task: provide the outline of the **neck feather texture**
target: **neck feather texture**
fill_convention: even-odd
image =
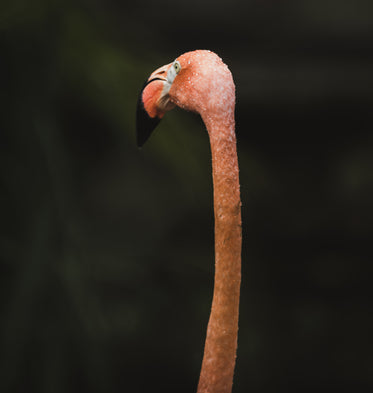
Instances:
[[[234,115],[219,119],[213,119],[202,115],[208,131],[211,145],[214,193],[215,237],[215,276],[213,300],[208,326],[201,372],[197,393],[230,393],[232,389],[233,376],[236,358],[241,270],[241,245],[242,241],[241,218],[241,208],[239,178],[239,174],[234,127]]]

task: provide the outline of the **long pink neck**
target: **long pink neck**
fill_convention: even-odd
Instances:
[[[233,115],[218,121],[202,115],[209,134],[212,154],[213,181],[214,189],[215,241],[215,278],[213,300],[208,326],[201,372],[197,393],[230,393],[232,389],[233,377],[236,357],[241,273],[241,245],[242,241],[241,218],[241,209],[238,162],[236,148],[236,139],[234,129],[234,116]]]

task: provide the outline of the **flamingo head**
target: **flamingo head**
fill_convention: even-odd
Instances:
[[[205,119],[219,116],[219,113],[234,111],[235,99],[235,89],[232,76],[228,68],[216,54],[207,50],[198,50],[189,52],[180,56],[171,63],[161,67],[152,73],[146,82],[139,96],[137,110],[136,126],[137,130],[137,143],[140,148],[147,140],[166,112],[177,106],[187,110],[199,113]]]

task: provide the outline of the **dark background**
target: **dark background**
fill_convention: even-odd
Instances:
[[[213,285],[213,222],[211,160],[207,134],[199,117],[176,109],[168,114],[141,151],[135,145],[135,114],[138,92],[150,72],[188,50],[208,48],[218,53],[231,68],[237,87],[236,118],[243,207],[243,273],[238,358],[233,392],[373,392],[372,304],[370,294],[372,278],[373,103],[373,1],[302,0],[283,0],[156,2],[85,1],[7,0],[0,7],[0,393],[41,393],[192,392],[196,390]]]

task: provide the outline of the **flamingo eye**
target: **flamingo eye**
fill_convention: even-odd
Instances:
[[[172,84],[175,78],[180,71],[181,70],[181,66],[180,64],[176,59],[172,64],[167,73],[167,77],[166,78],[168,83],[171,84]]]
[[[175,60],[173,66],[175,70],[176,74],[178,74],[179,73],[181,69],[181,65],[180,64],[177,60]]]

